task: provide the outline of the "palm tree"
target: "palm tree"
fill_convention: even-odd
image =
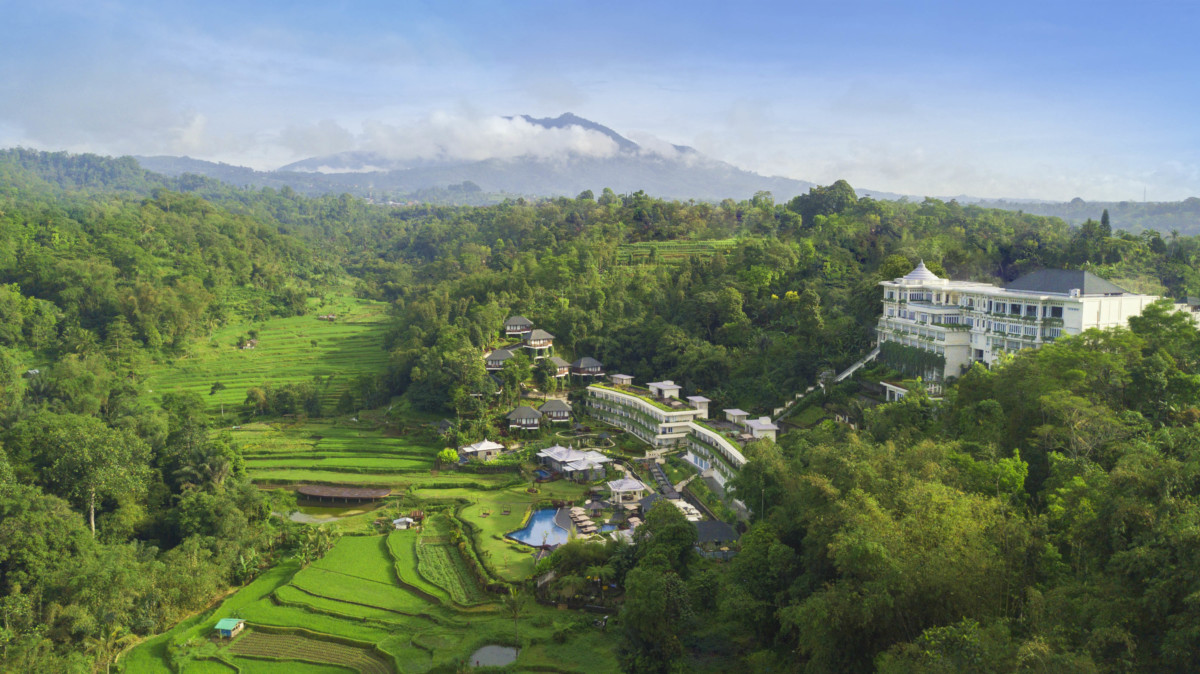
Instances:
[[[110,625],[95,637],[90,637],[85,640],[85,648],[87,652],[93,655],[95,659],[94,669],[98,671],[100,664],[104,665],[106,673],[110,670],[113,659],[128,645],[137,640],[136,635],[127,632],[122,625]]]
[[[173,473],[183,489],[200,489],[214,491],[219,490],[232,471],[232,464],[220,447],[213,444],[202,444],[193,448],[188,455],[183,465]]]

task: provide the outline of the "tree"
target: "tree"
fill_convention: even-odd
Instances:
[[[439,466],[448,466],[456,464],[458,462],[459,458],[457,451],[453,448],[447,447],[438,452],[436,459]]]
[[[141,491],[148,472],[149,447],[129,429],[114,430],[97,418],[83,415],[42,413],[21,421],[9,437],[31,458],[41,480],[54,493],[68,498],[87,512],[93,537],[95,533],[95,510],[100,499]]]

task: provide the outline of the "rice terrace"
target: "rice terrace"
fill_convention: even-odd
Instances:
[[[158,395],[193,393],[202,397],[217,431],[239,445],[246,473],[260,488],[292,491],[299,498],[289,517],[331,534],[335,542],[323,556],[306,562],[291,558],[264,572],[220,603],[127,652],[118,662],[125,672],[289,672],[359,672],[364,673],[458,671],[496,653],[515,653],[514,671],[597,672],[618,670],[613,644],[596,631],[593,618],[534,601],[524,586],[534,572],[534,550],[504,536],[520,528],[539,505],[554,500],[579,501],[585,487],[565,481],[545,483],[534,494],[515,472],[454,472],[439,470],[435,457],[445,444],[431,427],[440,417],[424,415],[401,403],[374,410],[334,410],[362,373],[382,368],[387,356],[382,344],[386,306],[349,297],[333,299],[328,310],[337,320],[319,320],[314,314],[231,325],[200,341],[185,355],[157,365],[147,384]],[[248,391],[299,384],[317,387],[318,414],[257,415],[249,412]],[[233,638],[214,637],[214,624],[230,619],[243,626]],[[411,528],[393,531],[391,520],[416,511],[421,519]]]

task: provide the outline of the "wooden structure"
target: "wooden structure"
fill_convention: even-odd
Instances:
[[[320,485],[303,485],[296,488],[296,492],[303,497],[320,502],[343,503],[359,503],[377,500],[390,495],[391,490],[387,488],[343,487]]]

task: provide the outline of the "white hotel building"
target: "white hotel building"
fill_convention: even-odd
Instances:
[[[1001,353],[1040,347],[1063,335],[1076,335],[1088,329],[1121,326],[1160,297],[1131,293],[1089,272],[1076,270],[1039,270],[1020,277],[1003,288],[987,283],[956,281],[937,277],[922,263],[904,277],[879,283],[883,288],[883,312],[876,327],[879,345],[892,342],[932,352],[945,357],[942,372],[929,372],[925,376],[940,379],[959,376],[975,362],[992,365]]]

